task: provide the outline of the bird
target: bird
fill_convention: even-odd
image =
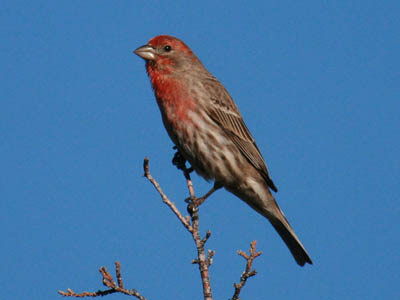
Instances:
[[[209,72],[195,54],[183,41],[178,38],[167,35],[160,35],[153,38],[146,44],[137,48],[134,53],[145,60],[145,66],[161,115],[163,123],[169,136],[184,159],[188,161],[195,172],[208,181],[214,181],[214,186],[206,196],[223,187],[246,203],[257,212],[268,219],[289,249],[298,265],[312,264],[312,260],[278,205],[270,190],[277,192],[277,188],[271,178],[264,159],[237,106],[228,92],[218,79]]]

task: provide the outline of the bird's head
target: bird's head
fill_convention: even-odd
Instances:
[[[191,50],[184,42],[177,38],[166,35],[161,35],[153,38],[145,45],[138,48],[133,52],[146,61],[147,68],[151,68],[155,70],[162,71],[166,73],[171,73],[174,71],[181,71],[191,67],[197,63],[198,59]]]

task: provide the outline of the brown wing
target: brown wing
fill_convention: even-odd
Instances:
[[[211,117],[231,138],[234,143],[251,164],[258,170],[268,185],[273,191],[277,192],[277,188],[270,177],[264,160],[257,146],[253,137],[245,124],[241,115],[238,109],[230,95],[218,80],[214,78],[209,78],[203,82],[203,86],[207,89],[209,95],[214,104],[209,111]]]

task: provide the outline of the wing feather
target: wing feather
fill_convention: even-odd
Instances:
[[[225,131],[232,140],[235,145],[247,159],[260,173],[270,188],[276,192],[277,188],[270,177],[266,164],[256,144],[254,139],[243,120],[243,119],[238,109],[230,95],[218,80],[213,77],[203,82],[203,86],[207,89],[210,98],[213,102],[213,106],[209,110],[210,117]],[[215,85],[220,85],[216,89]]]

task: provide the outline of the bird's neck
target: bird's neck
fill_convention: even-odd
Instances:
[[[147,69],[158,105],[166,122],[169,122],[171,126],[177,127],[181,126],[185,123],[190,121],[188,114],[189,111],[194,109],[195,103],[189,93],[189,90],[184,81],[183,82],[170,73],[162,72],[154,68],[147,66]]]

